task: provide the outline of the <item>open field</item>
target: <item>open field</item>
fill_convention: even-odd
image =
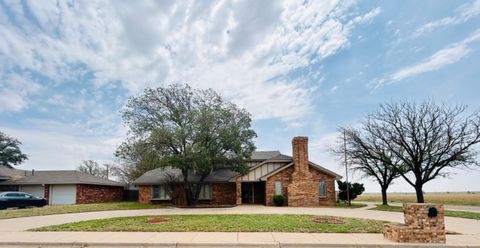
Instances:
[[[0,210],[0,219],[13,218],[35,216],[58,214],[72,213],[89,212],[97,211],[118,210],[145,209],[163,208],[159,205],[147,204],[141,204],[137,202],[115,202],[113,203],[105,203],[89,204],[67,205],[50,205],[40,208],[17,209],[7,210]]]
[[[473,193],[425,193],[425,201],[429,203],[437,203],[451,205],[463,205],[480,206],[480,193],[477,192]],[[401,203],[416,202],[416,195],[413,193],[389,193],[387,196],[389,202],[396,202]],[[380,202],[382,201],[381,194],[363,194],[354,200],[357,201]]]
[[[445,216],[461,218],[473,219],[480,220],[480,213],[461,211],[459,211],[445,210]],[[372,210],[389,211],[396,212],[403,212],[403,208],[400,206],[390,206],[378,205],[374,208],[369,209]]]
[[[308,215],[281,215],[257,214],[255,215],[176,215],[154,216],[125,217],[85,221],[60,225],[38,228],[33,231],[130,231],[153,232],[304,232],[327,233],[381,233],[384,221],[348,218]]]

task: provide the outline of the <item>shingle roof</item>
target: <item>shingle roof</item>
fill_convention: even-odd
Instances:
[[[278,151],[254,151],[251,156],[251,160],[264,160],[269,159],[276,156],[282,154]]]
[[[165,168],[159,168],[149,171],[145,173],[140,177],[136,180],[134,182],[135,185],[150,184],[164,183],[170,179],[168,178],[175,178],[179,182],[183,181],[183,177],[181,171],[181,170],[175,168],[167,167]],[[239,175],[239,173],[226,169],[220,169],[213,172],[204,179],[204,182],[225,182],[229,179],[235,176]],[[188,177],[189,182],[196,182],[200,180],[200,176],[194,174],[190,172]]]
[[[123,186],[123,184],[118,182],[95,176],[85,173],[79,171],[69,170],[53,170],[49,171],[43,171],[27,172],[27,175],[25,177],[25,170],[20,172],[24,174],[16,175],[12,175],[11,179],[6,181],[0,182],[0,185],[25,185],[48,184],[90,184],[94,185],[117,186]]]
[[[282,154],[279,154],[273,157],[268,159],[268,160],[277,161],[293,161],[293,158],[290,156]]]
[[[20,176],[25,174],[26,172],[27,171],[14,169],[4,166],[0,166],[0,178],[9,178],[13,176]]]

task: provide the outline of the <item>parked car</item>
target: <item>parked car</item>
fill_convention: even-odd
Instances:
[[[4,193],[0,193],[0,209],[12,208],[15,207],[19,208],[32,207],[41,207],[46,206],[47,202],[44,198],[40,198],[23,192],[2,192]]]

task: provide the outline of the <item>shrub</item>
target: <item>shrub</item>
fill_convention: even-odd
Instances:
[[[275,206],[283,206],[285,201],[285,197],[282,195],[275,195],[273,198],[273,199]]]
[[[347,202],[347,186],[349,190],[350,201],[354,200],[357,196],[362,194],[363,193],[365,189],[363,185],[364,184],[355,183],[351,184],[350,181],[348,184],[339,180],[337,180],[337,184],[339,189],[338,199],[342,201]]]

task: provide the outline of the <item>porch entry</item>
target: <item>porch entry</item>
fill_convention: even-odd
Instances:
[[[242,204],[265,204],[265,182],[242,182],[242,190],[241,188],[242,196]]]

